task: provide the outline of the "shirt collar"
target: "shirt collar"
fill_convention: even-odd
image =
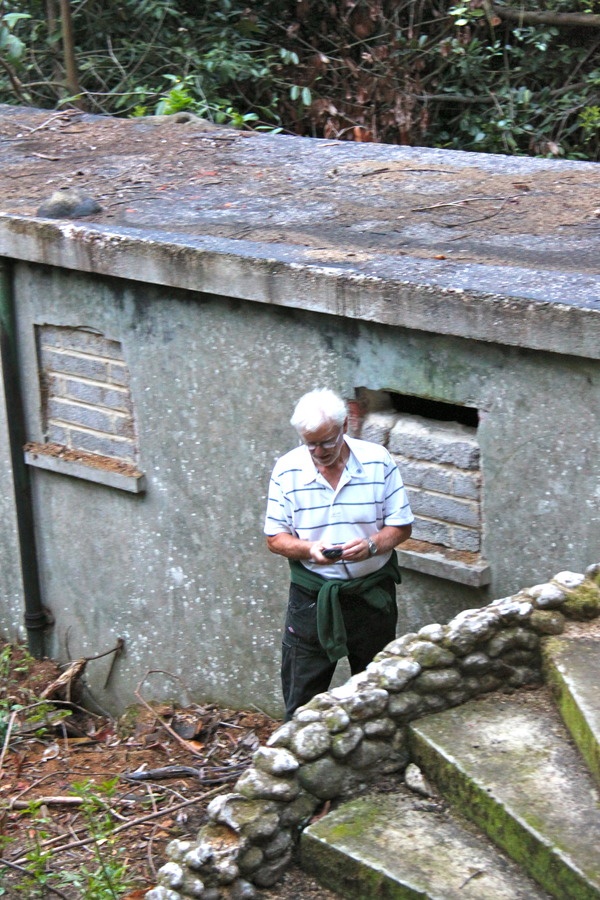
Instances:
[[[301,447],[303,453],[302,464],[301,468],[302,474],[302,483],[309,484],[316,480],[319,473],[314,464],[307,448],[305,446]],[[355,454],[353,453],[351,443],[344,434],[344,440],[351,451],[346,465],[350,478],[361,478],[366,476],[366,472]]]

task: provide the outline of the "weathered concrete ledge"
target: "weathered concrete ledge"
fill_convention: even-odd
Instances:
[[[133,493],[143,493],[147,487],[144,473],[126,474],[105,468],[87,465],[81,462],[63,459],[53,456],[27,450],[24,455],[25,461],[28,465],[49,471],[67,475]]]
[[[600,353],[600,281],[596,262],[598,233],[597,166],[591,163],[336,141],[180,126],[175,120],[126,120],[71,112],[71,126],[62,131],[44,110],[0,106],[0,116],[5,132],[0,190],[0,256],[77,270],[430,332],[592,358]],[[81,184],[101,208],[86,224],[39,218],[40,201],[57,188],[79,188]],[[14,187],[26,157],[32,176],[22,190]]]
[[[411,551],[398,546],[396,550],[400,565],[422,573],[442,578],[447,578],[457,583],[475,587],[483,586],[489,584],[491,571],[489,564],[485,561],[467,564],[444,557],[441,553],[431,553]]]
[[[595,641],[582,639],[573,640],[560,636],[547,641],[543,651],[543,659],[545,678],[553,687],[560,712],[569,729],[574,740],[596,780],[600,785],[600,699],[598,695],[598,681],[600,669],[600,661],[598,657],[598,646]]]
[[[468,265],[404,257],[374,259],[357,271],[351,263],[330,265],[310,263],[304,249],[293,245],[182,235],[167,232],[66,222],[0,214],[0,256],[80,271],[259,302],[436,333],[596,359],[600,358],[600,277],[572,273],[566,274],[505,266]]]
[[[333,891],[343,891],[343,897],[357,899],[384,897],[388,900],[427,900],[434,897],[450,900],[514,900],[521,897],[530,900],[549,900],[548,895],[514,863],[468,829],[455,817],[438,809],[433,813],[403,795],[397,793],[393,795],[380,794],[363,797],[344,805],[311,825],[303,832],[301,848],[302,865]]]
[[[555,709],[538,702],[532,691],[515,703],[515,698],[486,698],[427,718],[410,726],[412,757],[451,804],[472,821],[555,898],[562,900],[598,900],[600,896],[597,844],[582,836],[597,834],[600,827],[600,816],[592,776],[581,766],[581,759]]]

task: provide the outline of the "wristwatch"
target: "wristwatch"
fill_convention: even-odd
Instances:
[[[371,557],[377,554],[378,550],[377,546],[374,541],[370,538],[367,539],[368,543],[368,551],[369,557]]]

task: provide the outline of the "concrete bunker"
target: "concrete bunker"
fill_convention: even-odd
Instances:
[[[104,210],[88,220],[46,220],[36,217],[49,155],[53,177],[67,185],[77,178],[58,149],[65,138],[42,111],[1,108],[7,139],[1,182],[0,244],[3,308],[11,309],[13,371],[23,399],[22,441],[14,439],[8,381],[0,414],[0,510],[3,581],[0,628],[9,640],[22,635],[22,608],[27,594],[14,488],[24,444],[40,595],[55,624],[43,633],[47,652],[59,660],[93,654],[123,637],[126,646],[107,683],[100,664],[89,674],[89,689],[103,708],[119,712],[150,665],[172,670],[186,681],[192,696],[240,708],[249,701],[278,716],[278,645],[286,587],[286,568],[266,553],[260,531],[271,462],[296,442],[287,424],[294,401],[304,391],[326,383],[351,400],[372,399],[366,429],[384,413],[374,401],[415,397],[422,409],[395,409],[389,440],[410,477],[427,547],[404,551],[399,633],[444,620],[542,579],[547,571],[584,570],[600,542],[597,514],[600,418],[600,292],[596,268],[596,224],[590,197],[597,171],[593,164],[499,157],[392,146],[346,144],[280,136],[193,132],[193,127],[79,116],[70,144],[89,171],[88,188]],[[94,377],[40,379],[40,340],[59,333],[106,342],[99,355],[115,369],[108,383]],[[81,434],[119,439],[118,469],[100,466],[102,447],[75,448],[55,430],[74,408],[88,419],[73,423]],[[464,436],[473,468],[414,456],[417,439],[442,444],[457,447]],[[10,181],[35,139],[31,196],[17,196]],[[150,180],[159,177],[166,190],[151,196],[132,179],[132,166]],[[531,187],[497,214],[491,196],[514,196],[514,181]],[[101,404],[72,394],[74,383],[104,393]],[[450,405],[454,419],[441,421],[428,402]],[[477,195],[481,219],[474,229],[472,205],[462,201]],[[449,426],[461,410],[479,418]],[[176,165],[184,151],[196,177]],[[157,700],[171,691],[168,681],[156,685]],[[127,384],[115,381],[116,368],[128,373]],[[55,456],[47,450],[54,443],[67,449]],[[85,615],[81,608],[81,583],[86,591]]]

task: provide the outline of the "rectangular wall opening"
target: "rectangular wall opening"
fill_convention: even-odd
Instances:
[[[415,518],[411,540],[399,548],[403,566],[475,586],[489,583],[489,568],[482,556],[483,524],[483,489],[477,429],[480,417],[476,408],[386,391],[374,391],[359,387],[350,406],[353,413],[352,432],[356,436],[385,445],[400,469]]]

